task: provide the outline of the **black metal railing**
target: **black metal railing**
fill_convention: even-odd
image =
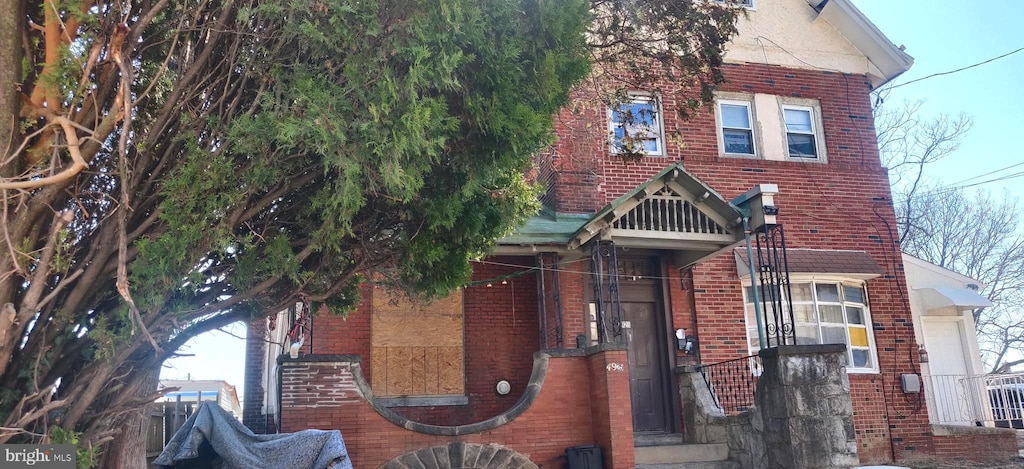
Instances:
[[[733,414],[743,412],[753,405],[757,383],[762,371],[761,358],[755,355],[715,363],[697,366],[705,382],[715,401],[715,404],[727,414]]]
[[[619,343],[622,339],[622,313],[618,285],[619,277],[618,270],[619,266],[614,241],[602,240],[594,243],[591,247],[591,271],[594,301],[596,310],[597,343]]]
[[[765,225],[756,232],[757,273],[761,287],[759,292],[764,331],[767,341],[764,347],[772,347],[780,345],[796,345],[796,331],[792,305],[789,275],[789,268],[783,225]]]

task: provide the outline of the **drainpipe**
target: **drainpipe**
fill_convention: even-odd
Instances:
[[[743,226],[746,246],[747,258],[749,269],[755,315],[757,326],[759,343],[760,349],[765,349],[766,342],[765,337],[763,319],[761,312],[761,305],[759,295],[760,294],[754,272],[754,266],[752,254],[750,220],[749,216],[743,216]]]

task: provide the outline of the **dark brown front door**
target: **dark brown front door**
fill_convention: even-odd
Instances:
[[[621,302],[624,326],[628,324],[629,328],[623,327],[628,347],[628,359],[634,432],[669,432],[669,404],[667,399],[663,348],[659,339],[658,302]]]

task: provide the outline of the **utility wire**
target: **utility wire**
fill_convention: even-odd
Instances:
[[[976,63],[953,70],[935,73],[927,76],[902,83],[893,85],[889,87],[890,90],[932,78],[940,76],[948,75],[960,72],[1004,58],[1022,51],[1024,51],[1024,47],[1022,47],[1017,49],[989,59]]]
[[[1024,162],[1020,162],[1009,166],[1004,167],[985,173],[969,178],[962,180],[949,184],[951,186],[960,184],[993,174],[1024,165]]]

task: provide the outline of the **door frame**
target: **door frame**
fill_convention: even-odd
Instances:
[[[659,286],[662,313],[659,322],[659,335],[664,342],[663,347],[665,359],[666,371],[669,375],[665,381],[668,386],[669,411],[672,412],[669,429],[671,433],[682,433],[682,413],[679,390],[678,375],[674,372],[677,365],[676,348],[676,342],[674,334],[674,320],[671,299],[671,287],[669,282],[674,281],[682,282],[681,275],[672,276],[670,266],[668,261],[669,257],[660,253],[656,257],[658,263],[661,280]],[[689,332],[696,337],[696,328]]]
[[[658,364],[657,368],[661,377],[663,400],[662,407],[667,414],[665,432],[670,434],[680,432],[680,406],[677,380],[674,371],[675,356],[668,326],[671,322],[671,312],[666,283],[669,277],[666,273],[666,265],[663,257],[658,253],[643,252],[620,256],[620,261],[632,259],[650,261],[653,271],[661,278],[653,280],[650,284],[653,289],[653,295],[633,301],[623,294],[628,288],[620,281],[619,286],[620,302],[645,302],[654,303],[656,310],[654,314],[654,337],[657,354],[656,360]]]

